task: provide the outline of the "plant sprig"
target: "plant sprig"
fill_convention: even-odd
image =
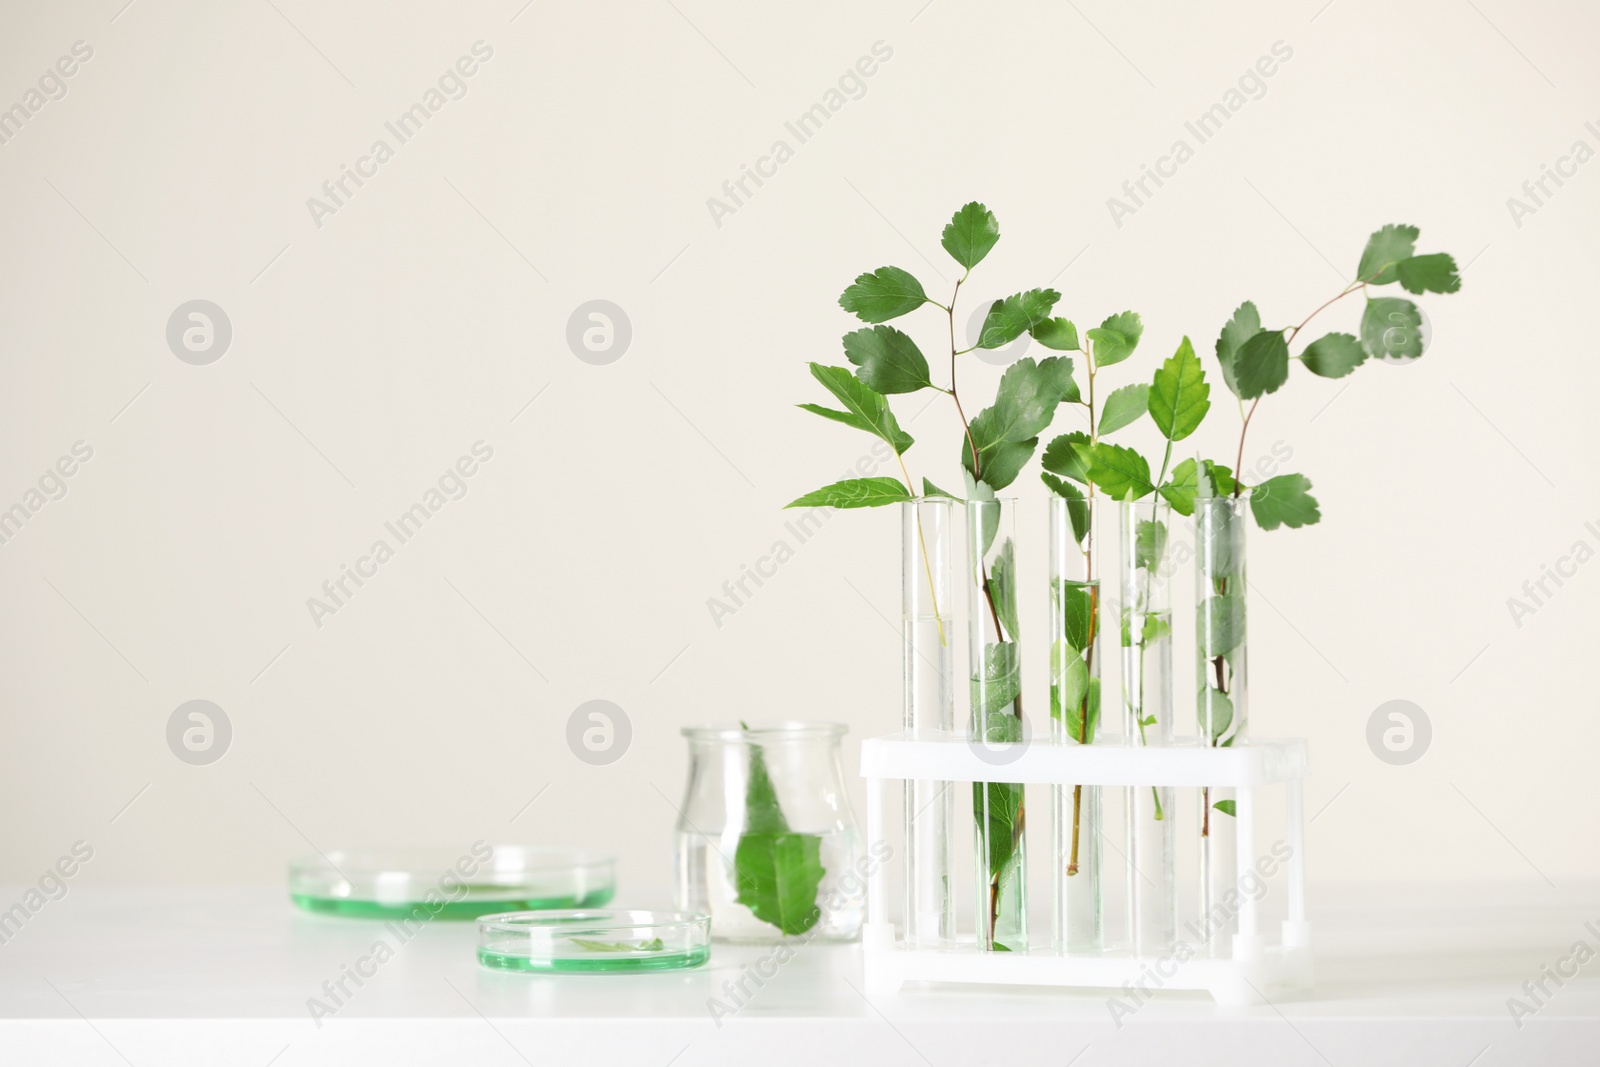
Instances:
[[[1462,284],[1454,258],[1447,253],[1415,254],[1418,227],[1391,223],[1370,234],[1352,281],[1295,325],[1263,329],[1256,304],[1245,300],[1222,329],[1215,348],[1224,380],[1240,402],[1241,428],[1233,472],[1212,463],[1213,490],[1236,497],[1249,487],[1251,512],[1258,526],[1269,531],[1285,525],[1294,528],[1319,522],[1320,509],[1305,475],[1281,474],[1252,487],[1241,481],[1245,438],[1261,399],[1285,385],[1293,361],[1321,378],[1345,377],[1370,358],[1410,361],[1423,355],[1422,314],[1415,303],[1405,298],[1373,295],[1370,289],[1396,283],[1412,295],[1456,293]],[[1357,334],[1330,332],[1307,344],[1299,354],[1291,354],[1291,347],[1314,318],[1343,299],[1359,292],[1366,301]]]

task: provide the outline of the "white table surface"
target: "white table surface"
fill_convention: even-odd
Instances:
[[[248,889],[102,890],[79,886],[42,909],[0,949],[0,1064],[223,1065],[290,1067],[331,1064],[698,1064],[1050,1065],[1401,1065],[1405,1067],[1600,1064],[1600,957],[1588,963],[1518,1029],[1506,1001],[1583,939],[1599,950],[1600,890],[1559,892],[1539,886],[1391,891],[1403,904],[1373,890],[1312,892],[1318,984],[1311,993],[1262,1008],[1223,1010],[1198,994],[1163,994],[1117,1028],[1102,993],[922,986],[894,996],[863,998],[856,946],[806,946],[733,1018],[713,1023],[706,1002],[765,949],[717,945],[709,966],[692,972],[619,976],[539,976],[490,972],[474,962],[475,924],[434,922],[401,947],[333,1018],[314,1024],[306,1001],[387,933],[380,923],[311,916],[292,908],[281,891]]]

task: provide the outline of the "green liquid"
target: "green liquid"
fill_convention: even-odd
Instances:
[[[600,907],[611,901],[614,889],[608,888],[580,896],[540,897],[522,897],[498,899],[475,898],[470,895],[462,900],[430,904],[422,901],[385,903],[363,900],[291,894],[291,901],[308,912],[351,918],[424,921],[431,919],[450,920],[473,920],[488,914],[529,910],[561,910]]]
[[[700,946],[679,952],[654,954],[646,956],[627,956],[600,954],[552,959],[502,954],[481,949],[477,952],[479,963],[488,968],[527,973],[635,973],[693,968],[704,964],[710,957],[710,946]]]

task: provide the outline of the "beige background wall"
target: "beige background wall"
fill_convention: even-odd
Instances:
[[[1004,237],[968,288],[979,299],[1053,283],[1080,328],[1127,307],[1145,315],[1145,344],[1117,382],[1144,379],[1187,332],[1206,356],[1231,308],[1251,296],[1273,322],[1295,321],[1344,283],[1371,229],[1406,221],[1468,266],[1460,295],[1428,298],[1433,348],[1414,366],[1365,366],[1344,386],[1297,374],[1258,414],[1250,455],[1280,443],[1315,482],[1326,520],[1252,543],[1254,729],[1311,738],[1314,880],[1499,879],[1530,888],[1600,875],[1591,776],[1600,727],[1593,674],[1600,563],[1587,563],[1519,627],[1506,601],[1581,540],[1600,550],[1600,504],[1588,441],[1599,382],[1592,319],[1600,164],[1585,163],[1537,211],[1515,220],[1506,200],[1582,141],[1600,149],[1593,43],[1600,19],[1587,4],[1490,0],[1172,3],[740,3],[682,0],[342,4],[99,0],[73,5],[8,3],[0,17],[0,105],[16,104],[80,40],[94,52],[0,149],[0,507],[10,507],[80,440],[94,454],[0,549],[1,881],[30,880],[79,838],[96,847],[83,881],[278,883],[290,853],[366,841],[583,840],[616,848],[632,884],[662,884],[684,759],[678,727],[709,718],[826,716],[849,722],[853,738],[895,728],[899,712],[896,525],[892,512],[839,514],[719,627],[706,602],[784,535],[780,505],[866,455],[870,441],[793,410],[819,395],[804,362],[840,361],[838,292],[859,271],[895,262],[943,293],[956,275],[937,234],[957,205],[981,198],[998,214]],[[314,623],[306,603],[481,440],[493,457],[334,614]],[[1292,51],[1257,95],[1119,227],[1106,206],[1279,41]],[[609,767],[580,763],[564,740],[571,711],[591,698],[615,701],[632,720],[631,750]],[[1412,766],[1386,766],[1367,748],[1367,718],[1390,699],[1415,701],[1433,722],[1432,748]],[[167,748],[168,717],[192,698],[223,707],[234,735],[220,762],[191,767]],[[164,336],[175,307],[212,300],[232,322],[229,350],[205,367],[176,359]],[[599,298],[625,309],[633,339],[609,366],[580,362],[565,340],[573,309]],[[958,482],[949,411],[898,401],[918,474]],[[406,144],[384,130],[480,40],[492,53]],[[804,145],[784,129],[878,43],[892,54]],[[315,220],[306,203],[384,137],[396,151],[335,212]],[[784,138],[795,151],[733,214],[715,220],[706,202]],[[1230,452],[1237,416],[1221,403],[1200,436],[1207,452]],[[962,380],[973,398],[991,389],[999,369],[972,363]],[[930,312],[910,328],[934,351],[939,323]]]

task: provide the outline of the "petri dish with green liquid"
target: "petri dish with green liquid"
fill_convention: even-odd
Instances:
[[[338,850],[299,859],[289,865],[290,900],[308,912],[342,917],[408,921],[473,920],[491,912],[587,909],[609,903],[615,891],[615,858],[609,854],[578,848],[488,844],[480,841],[465,849]]]
[[[710,917],[702,913],[619,909],[576,909],[564,911],[518,912],[482,916],[479,920],[478,957],[480,964],[491,969],[544,974],[603,974],[640,973],[686,969],[703,965],[710,957]]]

